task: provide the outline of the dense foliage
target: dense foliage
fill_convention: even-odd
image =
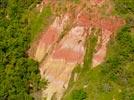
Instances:
[[[74,90],[72,93],[72,100],[84,100],[88,97],[87,96],[86,92],[81,89],[79,90]]]
[[[133,13],[134,15],[134,1],[132,0],[126,0],[128,1],[124,0],[113,0],[115,3],[115,8],[119,15],[120,14],[124,14],[122,15],[128,14],[132,14]]]
[[[33,99],[31,95],[29,94],[38,91],[41,87],[41,82],[38,67],[38,63],[28,58],[26,52],[29,47],[30,42],[32,33],[31,32],[31,20],[28,15],[29,11],[34,8],[36,4],[40,2],[40,0],[0,0],[0,100],[31,100]]]

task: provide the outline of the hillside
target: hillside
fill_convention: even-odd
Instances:
[[[134,100],[134,67],[133,69],[134,63],[134,1],[130,0],[126,1],[122,0],[42,0],[7,0],[5,1],[1,0],[0,3],[0,51],[0,100],[39,100],[102,100]]]

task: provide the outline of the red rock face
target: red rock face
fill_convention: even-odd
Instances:
[[[91,5],[99,5],[103,4],[104,1],[105,3],[105,0],[90,0]]]
[[[107,31],[115,32],[122,26],[123,22],[124,21],[119,18],[115,17],[112,18],[106,19],[102,19],[101,22],[101,28],[104,29],[109,30]]]
[[[68,63],[79,63],[79,64],[83,62],[84,52],[85,54],[84,47],[84,43],[83,43],[85,39],[85,35],[87,35],[83,33],[85,33],[85,28],[86,30],[88,26],[89,28],[90,22],[89,24],[89,19],[87,15],[83,13],[84,14],[78,14],[76,21],[76,25],[79,25],[77,26],[76,27],[71,29],[68,35],[64,37],[62,41],[61,41],[59,46],[55,49],[54,50],[53,54],[51,55],[53,55],[53,59],[60,59],[64,60]]]
[[[42,37],[40,41],[40,44],[38,45],[43,45],[43,44],[47,46],[48,46],[54,43],[54,41],[57,41],[58,37],[58,32],[56,28],[52,28],[50,27],[47,31]]]
[[[121,19],[117,17],[113,16],[112,18],[99,18],[97,17],[92,19],[92,24],[94,27],[98,27],[98,28],[107,30],[112,32],[116,32],[124,23],[125,22]]]
[[[58,96],[57,97],[57,98],[61,98],[63,94],[60,94],[68,87],[68,83],[70,79],[72,70],[73,70],[76,65],[77,64],[81,64],[83,61],[84,56],[85,52],[85,48],[84,46],[86,35],[86,31],[87,25],[83,24],[85,20],[88,20],[86,19],[80,20],[78,19],[80,18],[76,19],[74,24],[76,24],[77,25],[73,27],[66,36],[64,36],[62,40],[57,45],[53,50],[53,51],[46,60],[46,61],[43,62],[40,67],[41,76],[43,77],[44,76],[47,78],[50,83],[48,86],[47,90],[43,91],[45,92],[43,93],[47,95],[47,99],[49,99],[51,100],[53,94],[56,92]],[[80,21],[82,24],[79,24]]]
[[[83,54],[84,53],[74,51],[70,49],[64,49],[66,48],[62,49],[61,48],[57,50],[56,50],[54,54],[53,53],[53,58],[56,59],[64,59],[66,62],[71,63],[76,62],[81,63],[82,61],[81,57],[82,59],[83,57],[82,58]]]
[[[77,20],[77,24],[81,26],[88,27],[90,27],[91,21],[90,23],[89,16],[85,13],[80,13],[79,15],[78,13]]]
[[[93,24],[94,26],[100,28],[102,32],[101,33],[101,37],[102,41],[101,42],[97,44],[97,46],[100,45],[101,45],[101,46],[93,56],[93,61],[92,59],[93,63],[93,67],[95,67],[103,62],[106,56],[106,47],[110,39],[111,35],[119,29],[124,23],[124,21],[116,17],[111,18],[113,19],[103,19],[99,21],[96,22],[98,23]]]
[[[35,57],[34,59],[40,62],[42,60],[46,53],[48,53],[51,48],[58,39],[60,35],[63,30],[63,29],[66,25],[68,20],[69,20],[69,14],[65,14],[65,15],[60,18],[61,17],[56,17],[56,18],[52,25],[48,28],[46,32],[42,32],[44,33],[41,37],[37,46],[37,49],[35,53]]]
[[[100,29],[101,31],[100,33],[101,37],[101,41],[97,44],[96,48],[99,44],[100,46],[100,48],[98,48],[96,53],[94,53],[92,61],[93,63],[93,67],[95,67],[103,62],[106,56],[106,50],[107,50],[106,48],[108,43],[110,39],[112,34],[116,32],[124,23],[124,21],[120,18],[113,16],[112,17],[104,18],[96,17],[92,19],[92,26]]]
[[[104,0],[95,0],[95,3],[98,4],[102,3]]]
[[[62,59],[66,61],[68,63],[81,63],[83,59],[84,53],[85,52],[84,49],[84,45],[80,42],[79,44],[79,42],[82,38],[84,36],[82,36],[84,32],[84,29],[81,30],[82,33],[81,34],[79,30],[78,34],[79,34],[77,37],[77,30],[75,29],[79,28],[83,28],[81,27],[75,27],[77,28],[73,28],[70,32],[70,33],[66,38],[65,36],[65,40],[63,37],[64,40],[60,42],[60,45],[55,49],[54,50],[53,55],[53,59]],[[83,43],[83,40],[82,41]]]

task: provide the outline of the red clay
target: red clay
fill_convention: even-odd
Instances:
[[[95,0],[95,3],[98,4],[102,3],[104,0]]]
[[[98,62],[101,62],[105,59],[101,56],[103,55],[97,55],[93,58]]]
[[[62,48],[64,49],[59,49],[54,52],[53,54],[53,58],[56,59],[63,59],[67,62],[69,63],[72,62],[76,62],[81,63],[82,61],[83,56],[82,58],[83,54],[84,53],[73,51],[72,49]]]
[[[50,27],[47,31],[42,37],[40,41],[41,44],[50,45],[54,43],[58,38],[58,32],[56,28]]]
[[[124,21],[119,18],[114,16],[115,17],[109,18],[102,18],[104,19],[97,18],[97,17],[92,19],[92,25],[95,27],[99,27],[101,29],[105,29],[112,32],[118,31],[116,30],[119,29],[124,23]]]
[[[90,0],[90,3],[93,5],[100,5],[106,0]]]
[[[105,54],[104,56],[106,49],[105,45],[104,47],[103,45],[98,51],[99,53],[94,56],[94,59],[98,62],[102,62],[104,60]]]
[[[89,18],[87,14],[81,13],[83,14],[78,15],[77,20],[77,24],[81,26],[88,27],[89,27],[91,22],[90,23]]]
[[[122,19],[121,21],[121,19],[116,17],[113,17],[109,19],[102,19],[101,22],[101,26],[102,28],[110,31],[113,32],[117,31],[122,25],[124,23]]]

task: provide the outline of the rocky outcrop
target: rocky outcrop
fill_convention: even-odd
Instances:
[[[104,4],[102,3],[107,4],[108,0],[107,1],[103,0],[85,0],[86,2],[85,6],[79,6],[84,3],[82,2],[84,1],[79,1],[83,3],[79,4],[76,4],[75,7],[74,12],[71,12],[71,11],[56,17],[53,23],[48,27],[47,31],[43,32],[42,36],[37,40],[39,41],[36,46],[33,47],[37,49],[32,53],[34,55],[30,56],[37,61],[40,62],[40,69],[41,77],[47,79],[49,83],[46,90],[43,90],[43,97],[47,97],[47,100],[51,100],[54,94],[56,94],[56,96],[57,100],[61,100],[63,94],[66,89],[67,89],[71,74],[73,70],[77,64],[83,64],[84,56],[86,51],[85,42],[86,38],[94,32],[91,32],[92,29],[98,29],[100,30],[97,34],[99,38],[96,47],[96,52],[93,53],[92,63],[92,67],[95,67],[100,64],[105,60],[107,49],[107,45],[113,34],[114,33],[124,24],[124,22],[121,18],[114,16],[111,15],[109,11],[108,13],[106,8],[106,12],[109,15],[104,17],[103,13],[102,15],[102,11],[101,6]],[[68,30],[67,34],[62,37],[64,38],[59,38],[64,30],[68,23],[72,27]],[[73,20],[71,20],[70,16],[73,16]],[[108,7],[110,6],[111,8],[111,5],[107,5]],[[46,56],[44,55],[49,54]],[[31,48],[33,48],[32,45]]]

